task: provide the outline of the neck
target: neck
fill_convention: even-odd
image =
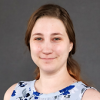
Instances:
[[[39,80],[36,81],[35,86],[37,91],[41,93],[47,93],[45,94],[55,92],[61,89],[66,87],[67,86],[68,86],[73,83],[77,81],[71,77],[68,72],[67,69],[62,69],[64,70],[60,70],[60,71],[53,74],[47,75],[44,74],[40,72],[40,76]]]

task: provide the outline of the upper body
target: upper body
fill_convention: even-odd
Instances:
[[[86,86],[85,84],[80,81],[74,83],[58,91],[52,93],[46,94],[40,93],[36,91],[35,86],[36,80],[32,80],[34,81],[22,81],[17,84],[16,85],[11,87],[7,92],[5,95],[5,96],[4,100],[37,100],[35,99],[40,100],[45,100],[43,99],[48,100],[100,100],[100,93],[96,90],[94,89],[96,88]]]
[[[72,95],[72,99],[75,98],[76,100],[81,100],[81,98],[79,99],[79,94],[75,94],[74,96],[74,92],[76,93],[80,93],[83,91],[82,88],[85,88],[86,91],[83,96],[83,98],[81,94],[82,100],[100,100],[100,93],[97,91],[93,89],[87,89],[87,87],[81,84],[83,84],[84,83],[76,83],[77,81],[81,81],[79,67],[75,60],[73,60],[72,56],[75,52],[76,45],[75,34],[75,33],[73,29],[73,25],[68,13],[67,12],[66,10],[61,7],[57,5],[44,5],[35,12],[31,17],[29,21],[28,28],[26,32],[26,38],[25,36],[26,44],[30,51],[32,59],[34,62],[38,67],[37,81],[36,81],[34,85],[33,83],[31,89],[35,88],[37,95],[39,95],[39,93],[48,94],[53,93],[55,92],[59,94],[56,95],[61,95],[56,91],[62,90],[60,92],[66,87],[67,87],[67,89],[71,88],[67,86],[69,86],[73,87],[73,88],[72,92],[71,90],[67,91],[67,93]],[[28,85],[26,85],[25,89],[23,88],[20,89],[18,83],[16,88],[16,84],[14,85],[9,89],[7,91],[5,95],[4,100],[10,100],[11,94],[15,95],[15,93],[19,92],[21,96],[24,92],[24,96],[26,94],[27,86],[30,91],[29,87],[31,86],[31,82],[29,82]],[[75,88],[70,85],[75,83]],[[13,92],[14,88],[16,90],[17,88],[17,92]],[[28,100],[26,99],[21,99],[21,98],[18,100]],[[12,100],[16,100],[15,98],[11,99]],[[29,95],[30,94],[26,95],[29,96]]]

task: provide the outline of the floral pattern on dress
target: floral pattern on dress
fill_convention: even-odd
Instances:
[[[18,83],[16,87],[11,96],[10,100],[81,100],[81,99],[83,95],[86,90],[87,89],[92,88],[94,87],[90,87],[86,85],[80,81],[75,83],[60,90],[54,93],[48,94],[47,95],[42,93],[37,92],[35,89],[34,84],[36,80],[34,80],[32,81],[26,82],[22,81]]]

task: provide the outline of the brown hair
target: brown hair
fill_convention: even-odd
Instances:
[[[58,19],[62,21],[66,29],[66,34],[67,32],[70,42],[74,43],[73,44],[73,47],[70,53],[69,54],[67,62],[67,69],[70,75],[74,78],[79,81],[83,81],[80,76],[80,68],[78,64],[72,57],[73,53],[74,55],[76,50],[76,46],[75,33],[73,28],[73,24],[67,11],[63,8],[57,5],[53,4],[47,4],[40,7],[40,8],[33,13],[29,20],[27,29],[25,37],[25,42],[28,47],[29,51],[30,50],[30,46],[29,42],[31,35],[31,33],[36,21],[41,17],[47,16],[49,17],[53,17]],[[37,66],[36,73],[36,79],[39,79],[40,75],[39,69]]]

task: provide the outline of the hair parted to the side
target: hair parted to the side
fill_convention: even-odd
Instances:
[[[80,68],[78,64],[72,57],[73,54],[75,54],[76,47],[76,43],[75,34],[73,27],[73,24],[67,11],[63,8],[58,5],[52,4],[47,4],[42,6],[33,13],[29,20],[26,33],[25,38],[25,42],[28,47],[29,51],[30,49],[30,45],[29,40],[30,42],[31,33],[36,21],[40,18],[43,17],[47,16],[48,17],[53,17],[58,19],[62,21],[66,29],[66,32],[69,38],[70,42],[74,43],[73,44],[73,47],[69,54],[67,62],[67,66],[66,66],[69,73],[72,77],[79,81],[81,81],[85,83],[81,78],[80,75]],[[37,66],[36,71],[36,79],[39,79],[40,75],[39,69]]]

